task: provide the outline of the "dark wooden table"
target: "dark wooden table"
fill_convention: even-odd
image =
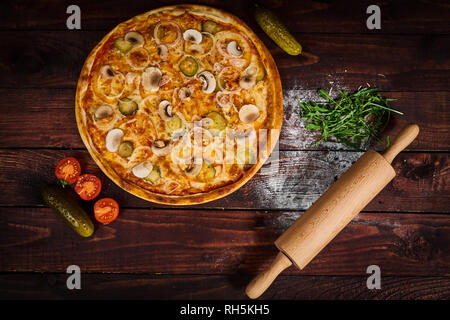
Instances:
[[[420,137],[393,162],[397,176],[336,239],[302,271],[290,267],[262,297],[269,299],[450,299],[450,90],[450,6],[447,1],[381,1],[382,30],[368,30],[366,8],[374,1],[262,1],[277,13],[304,46],[304,54],[295,58],[284,54],[259,28],[252,17],[252,4],[237,0],[203,2],[236,14],[258,33],[273,55],[281,75],[285,100],[284,122],[280,143],[279,168],[258,174],[237,192],[221,200],[190,208],[166,207],[141,200],[120,189],[101,173],[88,154],[78,134],[74,116],[74,101],[76,82],[83,63],[92,48],[115,25],[135,15],[176,1],[75,1],[82,11],[82,31],[66,30],[66,9],[73,1],[2,1],[0,5],[0,186],[0,298],[53,298],[245,299],[244,288],[249,280],[268,265],[276,253],[273,241],[362,154],[332,142],[315,147],[310,144],[318,137],[304,130],[295,98],[316,99],[316,88],[331,88],[352,91],[367,84],[380,88],[386,96],[399,99],[392,105],[406,115],[395,116],[384,135],[394,135],[407,122],[417,122],[421,128]],[[41,201],[39,191],[42,185],[54,181],[53,170],[57,161],[66,156],[77,156],[86,172],[100,175],[104,186],[102,196],[115,197],[123,208],[118,220],[111,225],[98,227],[93,238],[82,239],[65,226]],[[74,263],[82,269],[82,290],[68,290],[66,268]],[[382,290],[368,290],[366,268],[371,264],[381,266]]]

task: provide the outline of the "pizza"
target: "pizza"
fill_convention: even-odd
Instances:
[[[255,34],[240,20],[232,15],[210,7],[194,5],[179,5],[155,9],[120,24],[105,36],[92,51],[85,62],[79,78],[76,95],[76,117],[80,135],[90,154],[106,175],[122,188],[137,196],[154,202],[168,204],[193,204],[207,202],[224,196],[239,188],[255,174],[268,158],[278,138],[282,122],[283,108],[280,78],[272,56]]]

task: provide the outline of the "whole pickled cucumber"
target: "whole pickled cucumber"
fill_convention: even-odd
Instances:
[[[54,185],[43,187],[41,194],[44,201],[56,214],[62,218],[65,223],[81,236],[88,237],[92,235],[94,231],[94,226],[91,219],[90,219],[85,211],[80,207],[78,203],[67,194],[61,187]]]
[[[302,51],[302,47],[272,11],[260,7],[256,7],[254,15],[256,20],[259,25],[268,36],[282,49],[287,53],[291,55],[299,55]]]

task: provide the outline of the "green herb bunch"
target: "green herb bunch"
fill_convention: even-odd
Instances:
[[[331,90],[327,93],[324,89],[319,89],[318,94],[326,101],[322,102],[306,102],[298,101],[301,109],[301,117],[307,120],[306,130],[321,131],[321,138],[314,142],[313,145],[317,145],[323,141],[328,141],[329,136],[335,137],[337,141],[342,143],[356,150],[361,148],[366,149],[370,142],[371,138],[375,138],[377,141],[382,142],[376,135],[381,133],[389,122],[391,112],[395,112],[399,114],[404,114],[387,106],[389,102],[395,100],[386,98],[380,95],[377,88],[362,88],[354,93],[348,94],[339,89],[339,97],[334,99],[330,96]],[[389,137],[387,137],[387,146],[389,146]]]

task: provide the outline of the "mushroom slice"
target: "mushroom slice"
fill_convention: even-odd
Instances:
[[[244,72],[241,76],[239,80],[239,86],[244,89],[251,89],[256,83],[256,76],[253,74],[251,74]]]
[[[242,122],[247,124],[252,122],[258,119],[260,115],[259,110],[255,105],[251,104],[247,104],[247,105],[242,106],[240,110],[239,111],[239,117]]]
[[[198,164],[193,161],[194,162],[189,165],[189,167],[188,165],[184,171],[187,176],[191,177],[195,177],[199,175],[201,171],[202,167],[202,163]]]
[[[188,41],[196,44],[200,44],[202,40],[202,34],[198,31],[194,29],[188,29],[183,33],[183,37],[185,41]]]
[[[107,150],[111,152],[115,152],[117,151],[119,147],[124,134],[122,130],[117,128],[109,131],[106,137],[106,146]]]
[[[173,117],[173,108],[170,102],[166,100],[164,100],[160,102],[158,110],[158,113],[160,116],[164,121],[168,121],[172,119]]]
[[[155,67],[148,67],[142,74],[142,85],[144,89],[145,90],[149,92],[154,92],[158,91],[160,82],[162,77],[162,74],[160,69]]]
[[[161,140],[155,140],[152,144],[151,148],[153,153],[157,155],[158,156],[164,156],[168,154],[171,150],[172,149],[170,144],[169,141],[165,141],[160,139]]]
[[[104,105],[102,105],[97,108],[94,114],[96,119],[99,120],[104,119],[112,115],[113,114],[113,110],[110,106]]]
[[[192,95],[192,87],[188,86],[182,88],[180,88],[178,92],[178,97],[179,97],[181,101],[185,101],[184,100],[191,97]]]
[[[256,80],[258,73],[258,69],[256,65],[252,64],[250,64],[242,73],[239,80],[239,84],[241,88],[246,89],[250,89],[256,84]]]
[[[213,93],[216,87],[216,80],[214,76],[211,72],[207,71],[202,71],[198,76],[198,77],[202,83],[202,91],[206,93]]]
[[[167,59],[168,55],[168,50],[167,46],[163,44],[159,44],[157,48],[157,52],[160,57],[163,61]]]
[[[254,64],[252,63],[243,71],[240,77],[239,82],[240,87],[244,89],[250,89],[256,84],[258,75],[258,67]]]
[[[227,52],[232,55],[235,56],[239,57],[240,56],[244,53],[243,52],[241,48],[237,42],[237,41],[232,40],[234,41],[230,41],[227,46]]]
[[[124,38],[125,40],[126,41],[130,43],[134,46],[142,46],[144,43],[144,38],[140,33],[133,31],[131,31],[126,34]]]
[[[105,65],[101,67],[100,72],[101,76],[105,79],[109,79],[113,78],[115,74],[114,71],[111,66],[107,65]]]
[[[148,176],[153,169],[153,165],[150,162],[146,161],[137,165],[132,168],[132,172],[136,177],[140,178],[144,178]]]

